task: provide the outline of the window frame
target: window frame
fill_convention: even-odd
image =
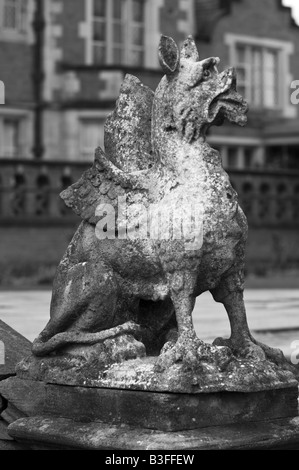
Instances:
[[[225,43],[229,48],[229,57],[230,63],[238,69],[242,69],[242,64],[238,64],[237,55],[237,46],[247,47],[248,50],[256,48],[262,50],[263,58],[262,88],[263,96],[263,102],[261,106],[257,106],[251,101],[252,77],[252,73],[250,65],[243,69],[246,77],[247,94],[247,98],[252,109],[261,110],[272,110],[281,111],[285,117],[294,117],[295,110],[291,107],[289,100],[289,89],[288,85],[292,80],[292,76],[290,72],[290,57],[294,52],[294,46],[292,42],[260,37],[255,37],[239,35],[228,33],[225,36]],[[278,95],[277,103],[270,106],[265,104],[265,78],[266,70],[265,55],[268,51],[275,51],[278,57],[277,72],[277,81]]]
[[[122,16],[119,20],[113,16],[113,0],[106,0],[106,7],[105,16],[94,16],[94,2],[97,0],[92,0],[91,3],[91,46],[91,61],[94,66],[101,63],[107,65],[129,65],[139,67],[145,67],[146,41],[146,8],[147,0],[140,0],[143,4],[143,22],[133,21],[133,4],[134,0],[123,0],[126,4],[127,8],[123,8],[123,12]],[[124,28],[124,33],[125,37],[123,50],[123,54],[120,61],[114,60],[114,47],[121,45],[113,40],[113,28],[115,24],[118,24]],[[105,40],[101,41],[94,40],[94,24],[96,21],[101,22],[105,22],[106,27]],[[139,27],[143,29],[143,45],[138,45],[133,43],[133,29]],[[103,44],[105,49],[105,58],[103,62],[97,62],[95,59],[95,47],[98,43],[99,45]],[[131,54],[135,51],[143,53],[142,61],[139,63],[135,63],[131,58]]]
[[[100,146],[104,150],[104,127],[106,116],[99,115],[79,115],[79,161],[93,161],[96,148]],[[97,143],[94,142],[90,143],[88,147],[83,146],[84,142],[83,133],[85,128],[86,131],[88,125],[96,126],[94,127],[97,132]],[[90,141],[89,136],[87,141]]]
[[[236,42],[233,54],[233,64],[237,70],[243,70],[245,79],[241,81],[238,77],[238,83],[240,87],[244,88],[245,92],[245,98],[254,109],[263,109],[280,110],[282,106],[281,79],[280,80],[281,60],[281,50],[276,48],[271,48],[261,45],[260,46],[256,45],[247,44],[243,42]],[[275,104],[274,101],[271,105],[266,103],[266,88],[267,84],[266,77],[266,56],[267,52],[273,52],[277,57],[278,61],[276,67],[277,74],[274,74],[276,82],[276,88],[278,89],[277,100]],[[261,55],[261,67],[259,81],[259,89],[261,97],[261,102],[258,103],[253,94],[254,80],[253,76],[254,70],[253,54],[254,50],[258,51]],[[237,48],[240,46],[244,47],[245,51],[245,62],[239,62],[237,56]]]
[[[0,0],[0,40],[19,41],[23,41],[27,39],[29,34],[30,23],[31,9],[31,0],[20,0],[16,0],[16,11],[18,20],[18,25],[15,27],[9,27],[5,26],[5,14],[6,2],[11,2],[14,0]],[[26,1],[25,14],[25,20],[24,18],[21,26],[21,20],[22,16],[21,13],[24,6],[24,1]]]
[[[21,121],[20,117],[16,116],[7,115],[2,118],[3,134],[3,139],[2,150],[4,158],[15,159],[20,157],[21,143]],[[8,133],[6,127],[7,123],[13,123],[14,133],[15,131],[14,139],[14,143],[13,141],[11,146],[7,146],[7,140]]]

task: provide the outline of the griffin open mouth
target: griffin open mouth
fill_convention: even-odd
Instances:
[[[225,117],[231,122],[243,126],[247,123],[248,104],[236,90],[237,82],[235,69],[231,68],[225,71],[219,76],[221,85],[223,85],[220,93],[212,100],[209,110],[209,121],[215,124],[222,123]]]

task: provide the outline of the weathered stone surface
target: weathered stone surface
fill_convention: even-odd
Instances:
[[[2,411],[1,417],[6,423],[10,424],[15,421],[21,418],[26,417],[26,414],[21,411],[11,403],[10,404],[8,401],[7,406],[3,412]]]
[[[23,380],[14,377],[3,382],[0,386],[1,392],[13,406],[26,416],[39,416],[44,415],[70,418],[81,422],[92,421],[99,421],[111,424],[126,424],[144,428],[172,431],[227,424],[231,423],[256,421],[293,416],[297,416],[297,401],[298,391],[297,387],[253,393],[214,393],[190,394],[160,393],[100,388],[75,387],[47,384],[43,382]]]
[[[20,419],[9,426],[9,434],[19,441],[54,448],[97,450],[162,450],[167,451],[172,450],[176,451],[213,450],[252,450],[256,449],[267,450],[275,449],[294,450],[299,448],[299,418],[283,419],[262,422],[223,426],[218,426],[186,431],[172,432],[165,432],[136,428],[128,426],[115,426],[99,423],[79,423],[69,419],[42,417]]]
[[[9,435],[7,430],[8,426],[8,424],[3,420],[2,420],[0,416],[0,451],[5,450],[25,450],[24,446],[18,443],[10,436]]]
[[[42,359],[31,357],[22,361],[18,364],[17,373],[18,377],[59,384],[88,387],[102,387],[146,391],[188,393],[193,394],[224,391],[253,392],[297,386],[297,382],[291,372],[282,370],[274,364],[267,361],[254,362],[249,360],[243,360],[237,359],[233,356],[229,357],[223,353],[222,363],[219,354],[222,348],[211,347],[214,351],[209,351],[209,361],[202,360],[201,367],[196,370],[188,369],[181,364],[175,364],[157,374],[156,367],[158,357],[149,357],[133,359],[129,359],[111,364],[108,360],[105,366],[96,355],[93,359],[68,355],[50,356]],[[94,352],[99,351],[100,347],[96,347]],[[89,348],[85,346],[85,350]]]
[[[8,425],[0,417],[0,442],[3,441],[12,441],[13,439],[12,437],[8,435],[7,430]]]
[[[16,364],[31,353],[31,344],[29,340],[28,340],[2,321],[0,319],[0,340],[4,346],[4,356],[5,362],[3,365],[0,360],[0,380],[15,374],[15,368]],[[0,398],[0,409],[1,407],[1,396]],[[2,357],[0,354],[0,358]]]
[[[0,451],[5,451],[5,450],[9,451],[22,450],[30,450],[30,449],[12,440],[13,441],[1,441],[0,439]]]
[[[151,112],[154,95],[153,91],[146,87],[135,77],[128,74],[125,78],[120,90],[120,94],[114,112],[107,119],[105,125],[105,150],[111,161],[118,167],[127,172],[147,169],[155,163],[153,155],[151,151]],[[141,155],[148,155],[148,159],[140,158]]]
[[[6,406],[6,402],[0,394],[0,414],[1,414],[3,410],[4,410]]]
[[[34,382],[22,380],[15,377],[10,377],[0,383],[0,393],[9,403],[9,407],[2,415],[7,422],[12,422],[25,416],[31,415],[33,410],[37,408],[37,404],[41,402],[43,406],[45,399],[46,384],[41,382]],[[8,415],[5,415],[6,411]]]
[[[247,221],[238,203],[237,196],[222,165],[220,154],[206,143],[206,133],[210,126],[222,124],[224,118],[239,125],[245,125],[248,106],[236,89],[236,73],[233,68],[218,73],[219,57],[200,60],[194,41],[189,36],[180,52],[173,39],[162,36],[159,47],[160,64],[165,74],[154,94],[132,76],[127,77],[122,87],[116,109],[107,120],[105,140],[106,155],[100,148],[96,150],[94,164],[75,184],[62,193],[62,198],[83,220],[58,268],[54,283],[49,322],[33,344],[33,354],[40,359],[31,359],[20,366],[19,373],[37,379],[59,383],[127,388],[160,391],[197,393],[228,390],[251,391],[285,388],[294,383],[294,369],[285,359],[282,353],[256,341],[249,331],[243,297],[245,247],[247,235]],[[196,297],[208,289],[216,301],[223,303],[229,317],[231,328],[231,339],[216,338],[213,347],[206,345],[196,336],[192,321],[192,312]],[[160,217],[153,218],[153,208],[163,213]]]

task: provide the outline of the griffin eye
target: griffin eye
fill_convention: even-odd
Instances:
[[[209,78],[210,78],[211,74],[211,71],[209,69],[205,69],[203,72],[203,79],[205,79],[205,80]]]

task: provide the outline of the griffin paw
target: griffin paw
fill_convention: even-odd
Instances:
[[[202,341],[196,336],[195,332],[186,332],[181,335],[175,343],[172,341],[167,342],[163,347],[155,365],[155,370],[158,372],[163,372],[174,364],[180,362],[189,368],[193,369],[198,367],[199,362],[200,358],[198,350],[202,343]]]
[[[255,340],[256,339],[252,338],[255,344],[262,348],[266,356],[266,359],[274,363],[282,368],[282,369],[291,371],[293,373],[297,376],[298,374],[298,369],[287,360],[281,350],[277,348],[273,348]]]
[[[231,349],[234,354],[239,357],[260,361],[266,360],[266,355],[262,347],[254,342],[248,338],[241,341],[234,341],[230,338],[228,339],[220,338],[216,338],[213,343],[213,345],[218,346],[225,346]]]

